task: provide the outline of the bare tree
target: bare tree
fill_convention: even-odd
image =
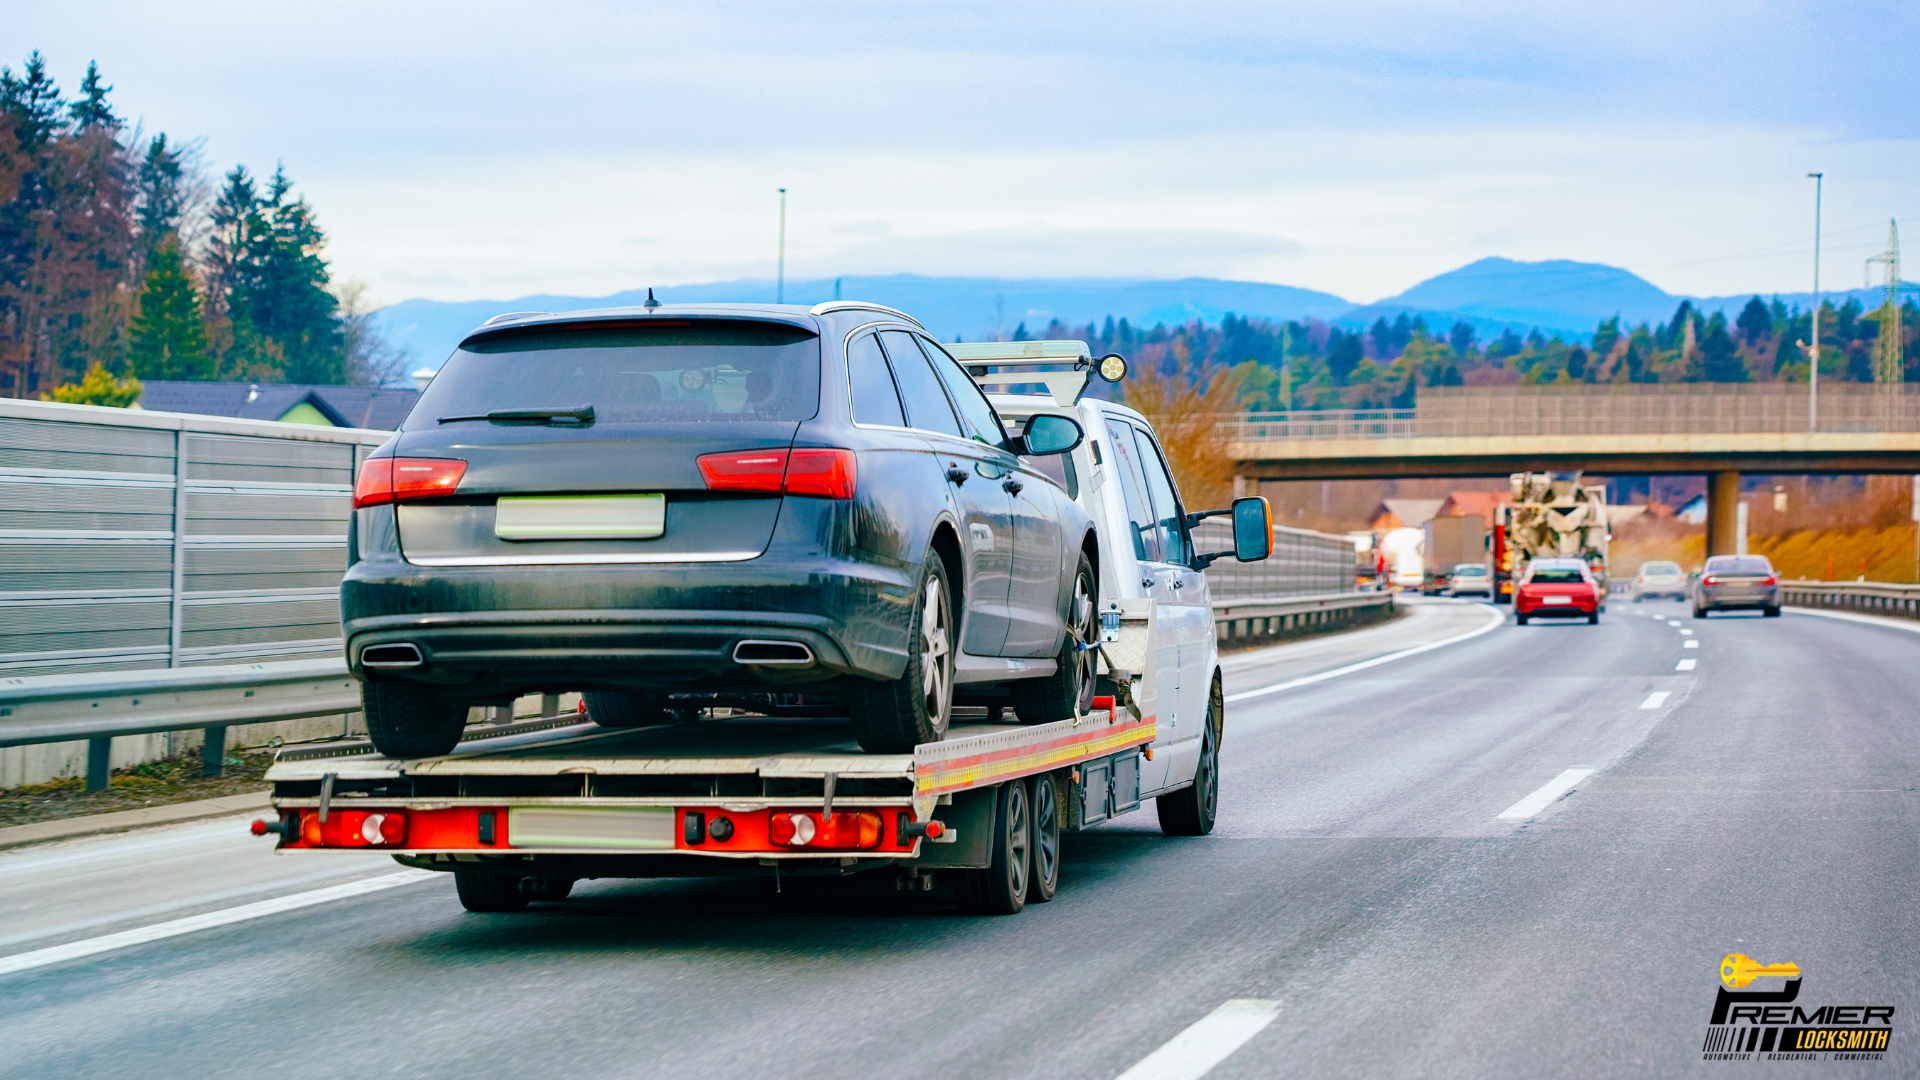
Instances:
[[[357,277],[337,284],[333,291],[338,302],[349,378],[356,385],[383,386],[401,382],[411,359],[408,351],[388,340],[373,321],[375,308],[369,299],[369,286]]]

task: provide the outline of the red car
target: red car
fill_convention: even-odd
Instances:
[[[1586,562],[1579,559],[1537,559],[1530,562],[1516,589],[1514,599],[1517,623],[1524,625],[1533,617],[1584,617],[1591,625],[1599,622],[1600,590]]]

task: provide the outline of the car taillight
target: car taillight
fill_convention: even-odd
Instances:
[[[407,830],[406,816],[402,813],[386,811],[374,812],[335,809],[324,824],[316,811],[301,813],[300,837],[307,846],[317,847],[397,846],[404,842]]]
[[[1769,586],[1777,585],[1777,576],[1770,575],[1761,582],[1762,585]]]
[[[370,458],[363,464],[355,485],[354,508],[358,508],[452,493],[462,480],[468,462],[456,459],[416,458]]]
[[[1709,575],[1702,578],[1702,584],[1707,585],[1714,585],[1719,584],[1719,579],[1715,576]]]
[[[768,836],[772,844],[780,846],[846,849],[864,849],[878,847],[882,830],[881,818],[875,813],[847,812],[826,815],[814,813],[796,812],[770,814]]]
[[[700,455],[697,462],[709,490],[764,492],[841,499],[853,498],[856,479],[856,459],[851,449],[761,450]]]

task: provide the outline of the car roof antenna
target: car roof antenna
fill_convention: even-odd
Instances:
[[[649,287],[648,296],[643,306],[650,310],[661,306],[661,303],[654,297],[653,290]]]

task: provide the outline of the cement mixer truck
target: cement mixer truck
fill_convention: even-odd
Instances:
[[[1600,586],[1603,609],[1606,600],[1608,533],[1605,485],[1581,485],[1581,473],[1516,473],[1511,475],[1512,505],[1499,508],[1491,544],[1494,561],[1496,602],[1510,602],[1515,582],[1531,558],[1581,558],[1588,562]]]

